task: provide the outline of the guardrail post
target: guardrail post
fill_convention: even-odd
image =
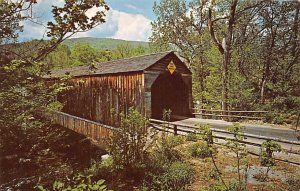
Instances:
[[[298,131],[298,128],[300,116],[300,112],[299,111],[296,123],[296,131]]]
[[[177,135],[177,125],[174,125],[174,135]]]

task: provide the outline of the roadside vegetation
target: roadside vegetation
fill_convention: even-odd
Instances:
[[[223,145],[216,145],[217,141],[212,138],[212,134],[208,125],[200,125],[198,130],[193,136],[192,140],[190,136],[173,135],[163,131],[155,134],[153,138],[149,140],[149,133],[146,129],[147,121],[144,117],[131,107],[127,116],[123,115],[121,120],[120,131],[116,132],[107,142],[108,146],[108,155],[103,155],[106,157],[97,157],[92,159],[90,164],[80,171],[73,174],[73,177],[56,179],[52,186],[48,181],[48,186],[44,184],[41,180],[36,187],[41,190],[45,190],[56,187],[54,190],[64,190],[61,188],[86,188],[98,190],[134,190],[149,191],[147,190],[168,191],[180,190],[223,191],[270,190],[276,191],[280,190],[285,191],[296,190],[300,188],[299,171],[300,167],[280,162],[274,161],[274,153],[282,151],[281,147],[275,142],[271,141],[267,141],[262,144],[260,157],[249,154],[245,145],[240,142],[244,139],[241,126],[237,123],[227,129],[234,134],[234,139],[228,139]],[[164,123],[167,127],[168,122]]]

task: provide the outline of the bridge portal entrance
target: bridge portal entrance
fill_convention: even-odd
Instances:
[[[183,79],[181,74],[175,71],[172,75],[170,72],[166,71],[161,73],[154,82],[151,87],[151,118],[162,119],[164,109],[171,109],[171,115],[186,116],[190,115],[189,106],[189,95],[188,88]]]

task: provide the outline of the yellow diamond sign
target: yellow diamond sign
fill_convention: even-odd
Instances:
[[[172,60],[168,65],[167,68],[170,72],[172,75],[173,73],[176,69],[176,66]]]

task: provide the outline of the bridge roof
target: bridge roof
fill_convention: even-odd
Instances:
[[[120,59],[109,61],[108,62],[96,63],[95,67],[96,68],[92,70],[89,66],[81,66],[56,70],[51,71],[51,73],[47,75],[44,76],[44,78],[52,78],[61,77],[67,74],[69,74],[72,76],[85,76],[101,74],[110,74],[117,73],[134,72],[141,71],[145,70],[159,61],[165,57],[170,54],[174,54],[173,50],[168,52],[164,52],[151,54],[142,56]]]

